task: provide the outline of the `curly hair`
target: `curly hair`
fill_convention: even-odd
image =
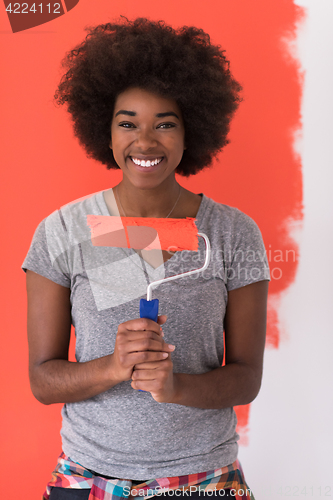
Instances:
[[[161,21],[155,22],[140,17],[131,22],[125,18],[117,24],[109,23],[86,29],[88,33],[84,41],[67,54],[61,64],[66,71],[62,78],[54,97],[56,102],[61,105],[66,103],[74,124],[74,132],[90,157],[105,164],[109,168],[119,168],[114,159],[112,151],[109,147],[110,139],[110,128],[115,101],[118,95],[128,88],[135,87],[144,89],[176,101],[182,113],[185,127],[186,150],[175,173],[185,176],[193,175],[211,164],[214,156],[229,142],[227,138],[231,118],[241,100],[240,96],[241,86],[232,76],[229,69],[229,62],[220,46],[212,45],[208,34],[201,29],[185,26],[176,30]]]

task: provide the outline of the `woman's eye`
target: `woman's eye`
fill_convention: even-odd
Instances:
[[[173,123],[163,123],[159,125],[158,126],[157,128],[167,129],[170,128],[174,128],[176,125]]]
[[[122,122],[118,124],[120,125],[119,126],[123,127],[124,128],[135,128],[135,125],[133,123],[127,122]]]
[[[136,128],[136,126],[131,122],[121,122],[117,125],[123,128],[129,129]],[[177,125],[173,123],[162,123],[157,126],[158,129],[166,129],[173,128]]]

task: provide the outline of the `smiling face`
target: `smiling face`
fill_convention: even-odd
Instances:
[[[139,88],[131,88],[120,94],[116,100],[111,127],[111,139],[110,146],[115,160],[123,172],[123,181],[139,188],[150,189],[159,186],[166,181],[174,180],[174,173],[182,158],[185,147],[184,142],[185,131],[181,112],[176,102],[172,99],[166,98]]]

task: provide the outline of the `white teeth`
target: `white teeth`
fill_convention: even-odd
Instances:
[[[154,160],[147,160],[147,161],[136,159],[138,158],[131,157],[132,161],[137,165],[144,167],[148,167],[156,165],[161,162],[163,158],[157,158]]]

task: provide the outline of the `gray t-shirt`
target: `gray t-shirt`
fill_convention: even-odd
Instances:
[[[215,409],[200,409],[175,404],[157,403],[148,392],[139,392],[131,388],[129,381],[119,384],[105,392],[82,402],[64,404],[62,411],[63,423],[61,432],[64,452],[74,461],[101,474],[136,480],[197,473],[225,466],[237,459],[236,417],[233,408]],[[205,243],[200,237],[198,252],[190,251],[177,252],[165,263],[154,269],[132,249],[93,246],[86,215],[110,215],[102,191],[88,197],[69,204],[56,211],[40,223],[36,231],[29,251],[22,267],[33,271],[65,287],[71,288],[72,319],[76,335],[76,358],[78,362],[85,362],[112,353],[119,324],[139,317],[139,298],[146,298],[147,284],[152,281],[202,267],[205,255]],[[153,292],[153,298],[159,298],[159,313],[169,315],[163,328],[166,341],[177,346],[172,355],[174,372],[197,374],[205,373],[221,366],[223,357],[223,325],[229,291],[259,281],[269,279],[268,265],[260,231],[253,220],[235,208],[220,204],[204,195],[196,218],[197,229],[208,236],[212,251],[209,267],[202,273],[161,284]],[[111,215],[120,215],[113,197]]]

